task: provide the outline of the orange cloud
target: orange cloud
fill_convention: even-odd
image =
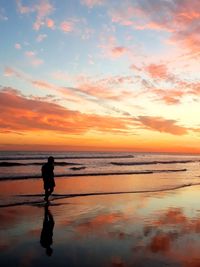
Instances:
[[[139,116],[137,119],[141,124],[141,125],[146,127],[148,129],[161,132],[169,133],[175,135],[184,135],[188,133],[188,129],[184,127],[176,125],[176,121],[174,120],[170,120],[164,119],[160,117],[143,116]]]
[[[123,118],[117,118],[109,116],[102,116],[96,115],[86,114],[76,111],[69,110],[57,104],[52,103],[30,98],[26,98],[17,91],[11,88],[5,88],[0,91],[0,106],[1,116],[0,123],[1,131],[7,131],[11,132],[16,131],[51,131],[75,134],[82,134],[87,132],[91,130],[100,131],[115,132],[128,131],[129,127],[130,121]]]
[[[170,105],[175,104],[179,104],[182,97],[187,94],[187,92],[183,90],[172,90],[156,89],[152,89],[151,92],[157,96],[158,100],[160,100],[164,102],[166,104]]]
[[[46,24],[48,28],[54,29],[55,24],[54,20],[53,20],[49,18],[46,19]]]
[[[146,71],[149,73],[152,78],[156,78],[165,79],[168,77],[168,73],[166,65],[162,64],[158,65],[159,64],[151,64],[146,67]]]

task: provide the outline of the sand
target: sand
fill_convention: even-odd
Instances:
[[[39,196],[29,197],[32,201],[19,205],[0,208],[0,266],[35,266],[39,267],[48,266],[187,266],[200,266],[200,219],[199,198],[200,186],[190,186],[179,189],[159,192],[90,196],[84,196],[55,199],[47,207],[41,200],[41,181],[22,181],[13,183],[11,187],[9,182],[1,183],[0,197],[5,202],[6,195],[13,193],[25,194],[28,182],[30,194],[39,194]],[[64,180],[59,180],[57,188],[59,192],[61,184],[65,184]],[[73,193],[79,189],[73,190],[69,188],[68,192]]]

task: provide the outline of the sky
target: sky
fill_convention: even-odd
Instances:
[[[61,0],[0,0],[0,128],[0,150],[27,150],[126,151],[200,153],[200,72],[200,0]]]

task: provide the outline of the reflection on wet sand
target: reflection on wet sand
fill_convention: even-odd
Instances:
[[[51,256],[53,252],[53,250],[51,246],[53,243],[53,237],[54,221],[53,217],[50,211],[49,210],[48,204],[47,203],[44,207],[44,214],[43,227],[41,232],[40,241],[41,246],[46,249],[46,254],[49,256]]]
[[[144,267],[148,266],[195,267],[200,267],[200,258],[199,254],[200,248],[200,218],[198,198],[200,186],[193,188],[186,188],[172,192],[130,195],[120,195],[80,197],[75,199],[57,200],[52,201],[51,206],[43,205],[14,207],[1,209],[0,217],[1,221],[0,230],[1,237],[0,246],[1,253],[0,258],[1,263],[9,263],[9,266],[18,266],[21,261],[29,255],[28,260],[29,267],[58,266],[65,266],[66,262],[68,266],[93,266],[97,267],[132,266]],[[56,219],[56,232],[54,226],[54,221],[53,214]],[[53,243],[53,233],[57,241]],[[38,224],[38,217],[41,223]],[[40,244],[38,241],[40,235]]]

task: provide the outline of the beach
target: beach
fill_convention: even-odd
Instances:
[[[11,154],[6,159],[5,155],[1,155],[0,162],[5,165],[5,161],[12,162],[13,166],[1,166],[0,185],[0,266],[122,266],[178,266],[195,267],[200,265],[199,251],[200,247],[200,220],[199,197],[200,188],[199,167],[199,155],[168,155],[136,154],[128,156],[123,154],[118,155],[113,159],[113,155],[103,153],[100,158],[94,153],[90,156],[77,153],[69,156],[74,159],[60,159],[56,153],[57,162],[61,161],[79,163],[86,168],[77,172],[68,166],[63,169],[63,166],[55,165],[55,174],[63,174],[55,177],[56,185],[48,206],[44,200],[43,182],[40,174],[41,164],[46,161],[47,153],[41,160],[39,155],[29,158],[27,154],[22,159],[19,155],[14,160]],[[108,163],[114,160],[119,164],[115,167]],[[16,163],[24,163],[19,166],[16,167]]]
[[[109,266],[199,266],[200,262],[199,252],[200,246],[200,223],[199,200],[200,185],[186,186],[182,188],[155,192],[137,193],[127,193],[100,195],[76,196],[52,196],[48,208],[44,203],[39,193],[41,181],[32,181],[30,195],[25,197],[26,201],[16,201],[7,206],[1,207],[0,216],[1,225],[0,232],[1,237],[0,246],[0,258],[1,266]],[[47,247],[41,245],[41,235],[44,226],[45,212],[51,215],[53,220],[52,239],[49,245],[51,252],[49,256]],[[24,195],[24,188],[27,188],[27,181],[15,181],[15,188],[19,194]],[[6,190],[6,182],[1,188],[1,198]],[[58,189],[63,182],[61,178],[58,182]],[[70,183],[66,183],[66,188],[70,191]],[[80,192],[81,186],[75,190]],[[86,189],[82,185],[82,192]],[[76,184],[73,180],[74,184],[74,193]],[[88,183],[91,177],[87,177]]]

